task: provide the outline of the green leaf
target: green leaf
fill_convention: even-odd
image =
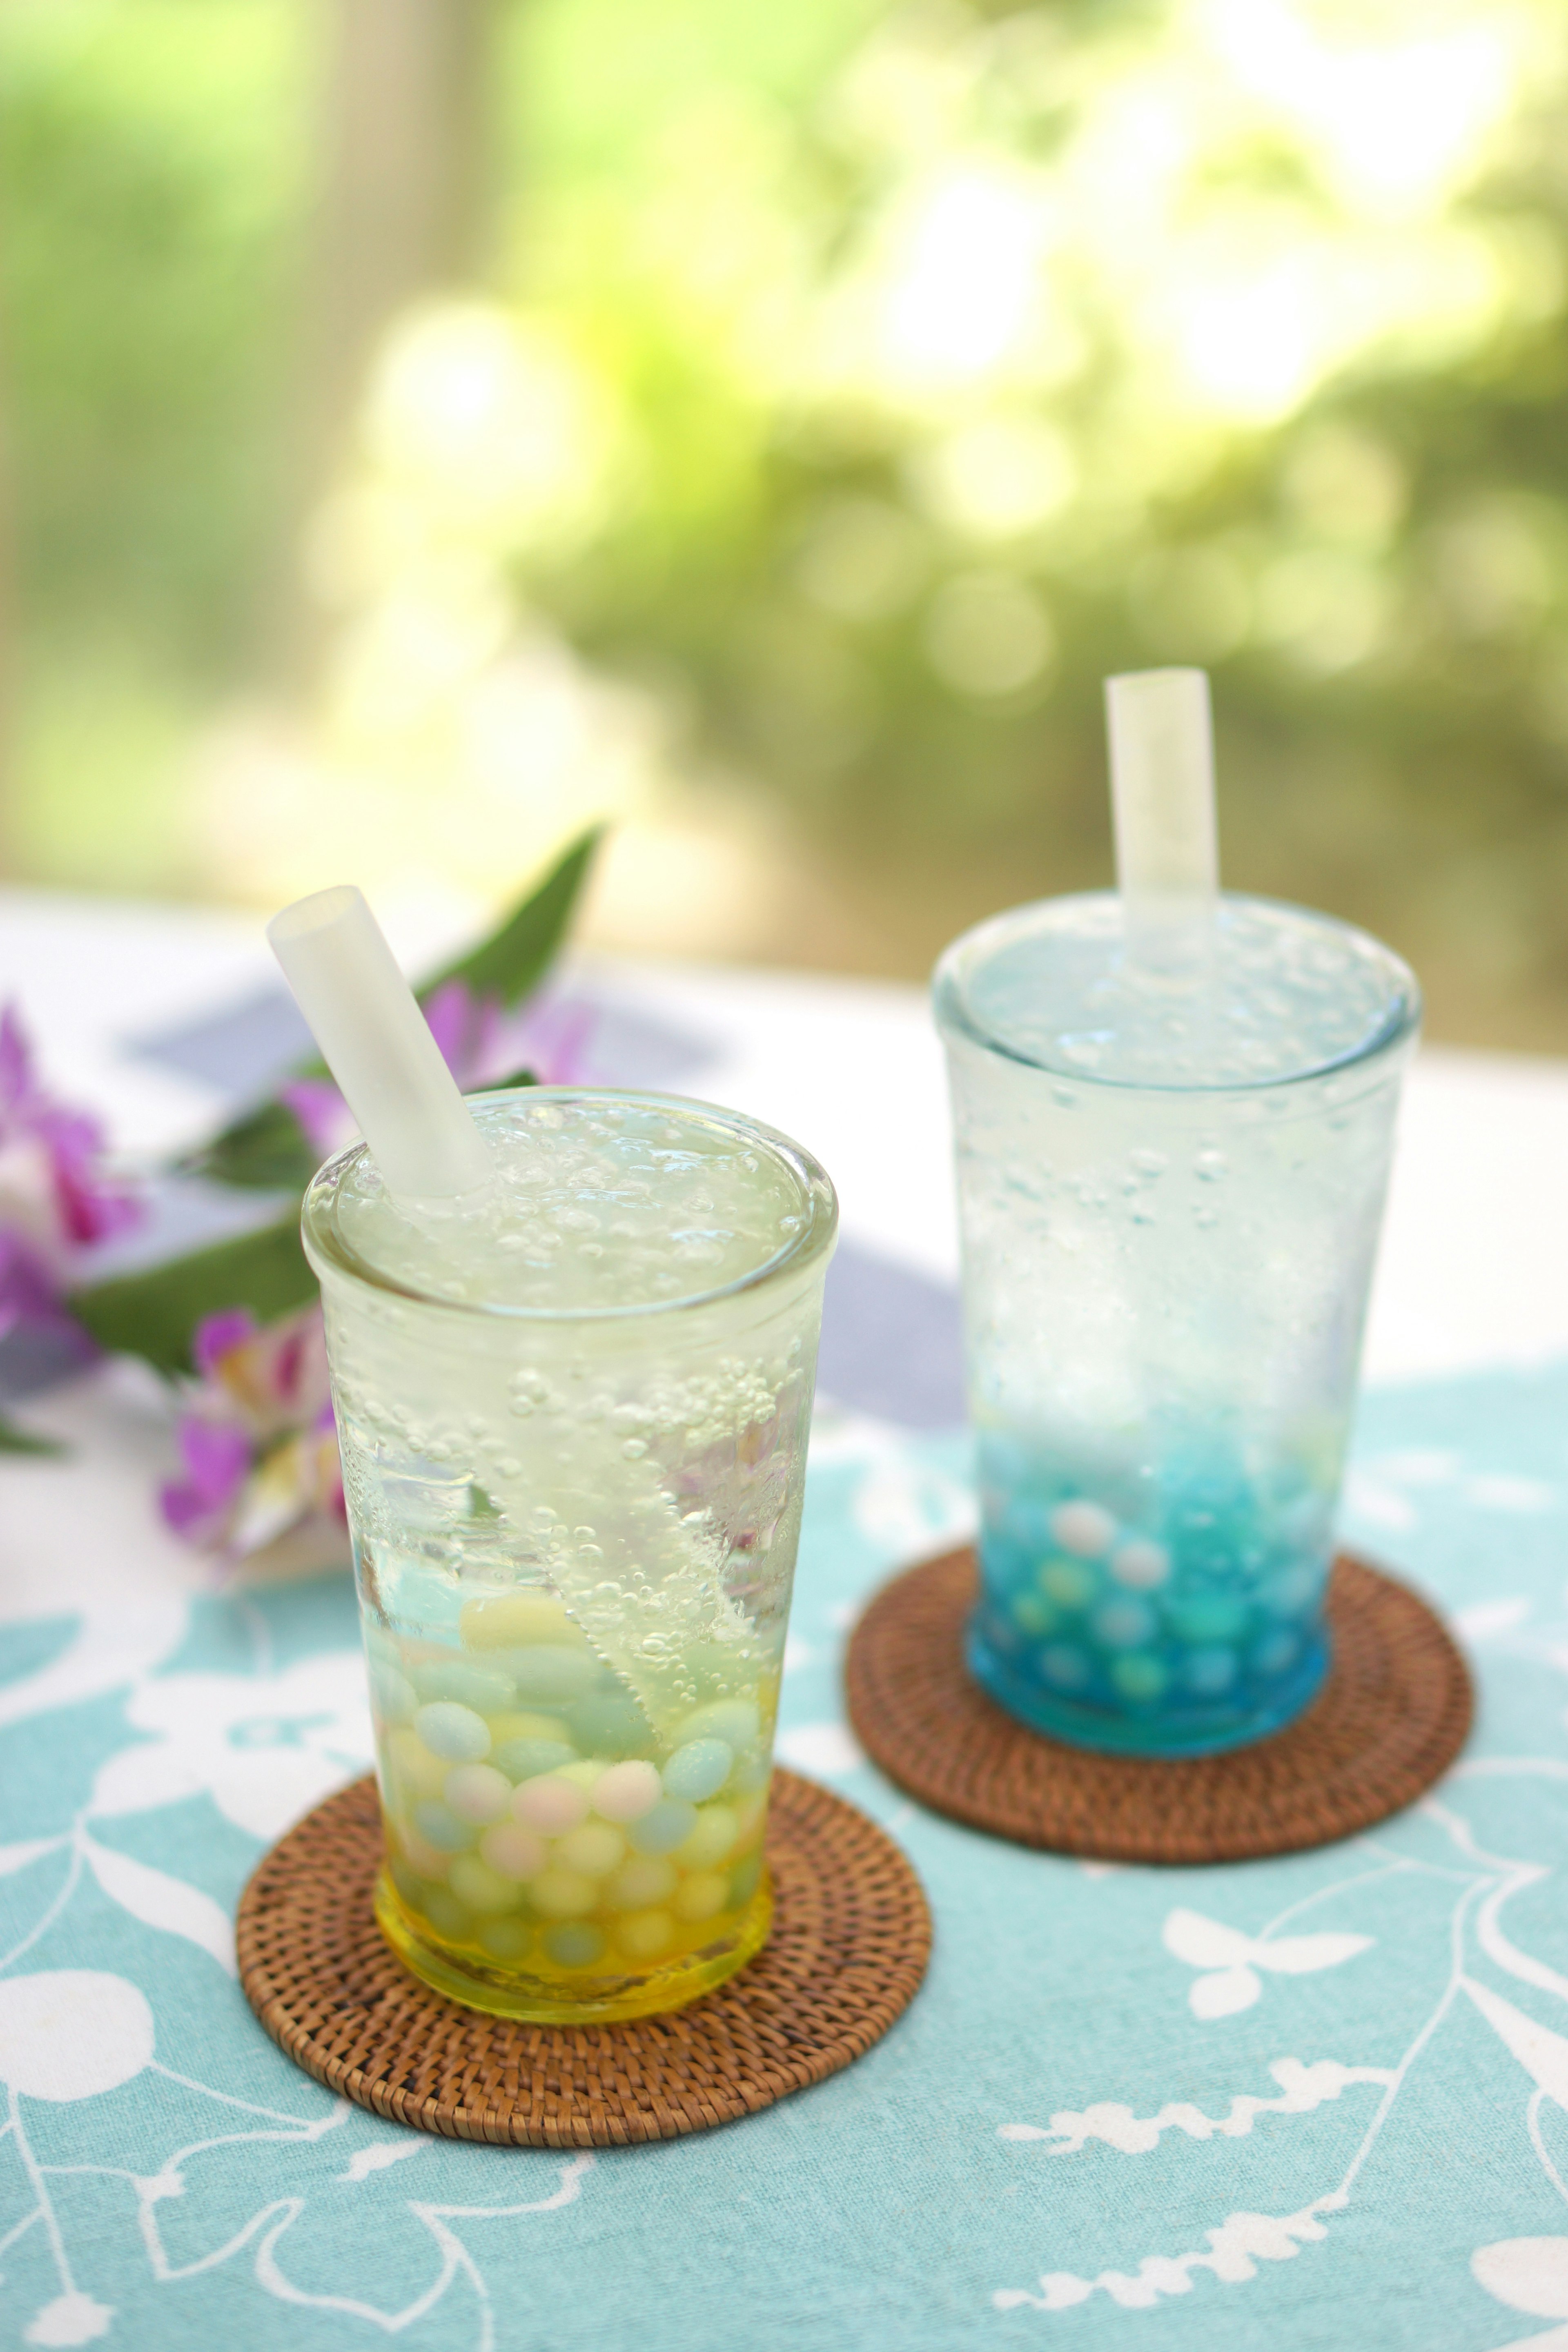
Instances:
[[[447,981],[461,979],[476,995],[497,997],[510,1008],[536,986],[557,952],[603,830],[595,826],[570,847],[542,883],[485,942],[431,978],[418,991],[422,1000]]]
[[[105,1349],[139,1355],[166,1374],[187,1370],[194,1329],[205,1317],[236,1307],[248,1307],[260,1322],[269,1322],[310,1301],[318,1289],[300,1243],[296,1212],[258,1231],[72,1294],[71,1310]],[[564,931],[600,835],[595,828],[572,846],[543,882],[486,943],[439,974],[422,993],[453,978],[462,979],[477,994],[498,996],[510,1006],[528,992],[546,970]],[[235,1122],[185,1165],[191,1171],[237,1187],[301,1192],[314,1171],[316,1157],[292,1111],[275,1100]],[[533,1072],[520,1068],[500,1083],[507,1087],[537,1084]]]
[[[236,1307],[248,1307],[261,1323],[273,1320],[310,1301],[318,1286],[300,1244],[296,1213],[250,1234],[69,1295],[70,1309],[105,1349],[139,1355],[167,1374],[191,1369],[190,1344],[196,1326],[205,1317]]]
[[[319,1155],[304,1133],[295,1114],[281,1101],[272,1101],[240,1118],[181,1164],[184,1171],[238,1188],[302,1192],[318,1166]]]
[[[485,942],[426,982],[418,992],[422,999],[453,977],[463,980],[477,995],[499,996],[509,1008],[528,992],[549,968],[565,931],[602,830],[595,827],[577,840],[539,887]],[[237,1188],[303,1192],[320,1159],[291,1111],[276,1099],[239,1118],[206,1146],[182,1162],[183,1171]],[[325,1066],[316,1059],[298,1066],[297,1076],[326,1076]],[[531,1073],[519,1072],[500,1082],[502,1087],[537,1083]]]
[[[68,1450],[60,1442],[26,1430],[0,1416],[0,1456],[8,1455],[30,1457],[58,1457]]]

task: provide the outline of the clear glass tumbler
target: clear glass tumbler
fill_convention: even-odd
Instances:
[[[1284,1725],[1310,1702],[1326,1669],[1324,1591],[1402,1073],[1419,1025],[1420,996],[1409,969],[1368,935],[1301,909],[1226,897],[1206,959],[1173,974],[1140,972],[1128,963],[1117,897],[1089,893],[1015,910],[960,938],[938,964],[934,999],[948,1056],[955,1118],[969,1388],[982,1499],[982,1593],[969,1633],[970,1666],[991,1696],[1033,1727],[1081,1746],[1158,1755],[1198,1753],[1252,1741]]]
[[[471,2006],[540,2021],[607,2020],[675,2008],[733,1973],[765,1940],[772,1909],[763,1844],[778,1683],[800,1522],[823,1283],[837,1216],[829,1180],[807,1152],[739,1115],[673,1097],[542,1087],[470,1099],[501,1171],[501,1202],[482,1234],[414,1232],[389,1202],[363,1144],[321,1169],[304,1202],[304,1244],[320,1279],[374,1706],[386,1849],[375,1902],[384,1933],[415,1974]]]

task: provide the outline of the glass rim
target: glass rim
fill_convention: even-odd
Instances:
[[[324,1265],[371,1291],[456,1317],[519,1327],[644,1324],[675,1314],[692,1313],[805,1272],[832,1251],[840,1217],[836,1187],[814,1155],[779,1130],[741,1111],[697,1098],[648,1090],[587,1086],[484,1088],[465,1097],[471,1104],[527,1100],[626,1104],[684,1114],[694,1112],[731,1129],[782,1163],[801,1190],[804,1227],[761,1264],[728,1282],[677,1296],[629,1305],[546,1307],[452,1298],[396,1277],[365,1259],[343,1238],[330,1213],[343,1172],[370,1150],[360,1138],[327,1160],[312,1177],[301,1202],[300,1230],[305,1253],[319,1276]]]
[[[1120,1093],[1194,1097],[1268,1095],[1319,1081],[1373,1062],[1411,1039],[1419,1031],[1425,1009],[1419,982],[1405,960],[1370,931],[1334,916],[1291,902],[1247,893],[1220,892],[1220,905],[1259,908],[1300,917],[1367,945],[1398,977],[1402,987],[1378,1028],[1344,1051],[1295,1069],[1267,1076],[1184,1080],[1115,1076],[1047,1059],[1005,1042],[977,1019],[956,976],[959,956],[1041,908],[1115,901],[1118,892],[1106,890],[1064,893],[1000,912],[966,929],[943,950],[932,972],[931,996],[939,1030],[956,1034],[995,1057],[1067,1084]]]

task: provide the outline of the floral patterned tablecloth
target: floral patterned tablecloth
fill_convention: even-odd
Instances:
[[[273,2347],[496,2347],[496,2352],[952,2352],[1381,2347],[1475,2352],[1514,2343],[1568,2349],[1568,1907],[1560,1870],[1568,1820],[1568,1373],[1554,1370],[1374,1395],[1363,1409],[1347,1531],[1433,1594],[1459,1624],[1481,1678],[1481,1719],[1467,1757],[1427,1801],[1363,1839],[1283,1862],[1179,1873],[1079,1864],[1014,1850],[916,1811],[859,1759],[839,1716],[840,1645],[858,1601],[889,1570],[968,1530],[963,1442],[825,1415],[815,1448],[785,1692],[782,1755],[862,1803],[907,1847],[932,1897],[937,1947],[927,1987],[892,2033],[850,2072],[740,2126],[661,2148],[576,2157],[450,2146],[338,2104],[291,2066],[255,2024],[235,1980],[230,1921],[240,1887],[268,1841],[365,1759],[368,1734],[351,1593],[342,1579],[243,1597],[116,1600],[101,1575],[80,1609],[63,1526],[59,1611],[0,1629],[0,2344]]]

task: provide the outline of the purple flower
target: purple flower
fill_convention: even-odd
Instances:
[[[521,1012],[511,1016],[506,1048],[510,1068],[500,1067],[479,1083],[491,1083],[522,1066],[531,1069],[540,1085],[572,1086],[591,1083],[594,1076],[587,1047],[598,1017],[593,1005],[563,997],[532,999]]]
[[[177,1534],[233,1567],[244,1561],[251,1572],[287,1572],[341,1564],[347,1559],[346,1518],[320,1305],[261,1327],[248,1309],[237,1307],[204,1319],[192,1339],[197,1377],[188,1387],[175,1437],[184,1475],[163,1486],[159,1498],[165,1521]]]
[[[160,1503],[165,1520],[174,1531],[195,1545],[205,1546],[226,1532],[235,1504],[252,1468],[252,1441],[238,1428],[210,1423],[193,1413],[181,1417],[175,1438],[185,1474],[183,1480],[166,1482],[160,1490]]]
[[[477,997],[465,982],[455,978],[437,987],[424,1003],[426,1017],[443,1056],[462,1091],[471,1092],[499,1084],[526,1067],[543,1085],[582,1084],[589,1076],[585,1049],[596,1018],[593,1006],[563,998],[532,999],[521,1010],[507,1010],[497,997]],[[347,1145],[356,1131],[353,1118],[337,1088],[326,1078],[297,1078],[280,1089],[280,1098],[292,1112],[311,1146],[324,1159]]]
[[[69,1334],[78,1330],[62,1304],[62,1296],[92,1245],[138,1223],[143,1205],[125,1184],[106,1172],[101,1161],[106,1141],[97,1120],[55,1101],[40,1086],[17,1009],[12,1003],[0,1013],[0,1333],[20,1326]]]
[[[279,1099],[292,1112],[312,1150],[324,1160],[346,1145],[358,1130],[342,1096],[329,1078],[300,1078],[288,1083],[279,1089]]]
[[[257,1328],[255,1318],[248,1308],[236,1307],[205,1318],[196,1328],[192,1344],[193,1360],[201,1378],[209,1381],[218,1377],[222,1360],[253,1336]]]

